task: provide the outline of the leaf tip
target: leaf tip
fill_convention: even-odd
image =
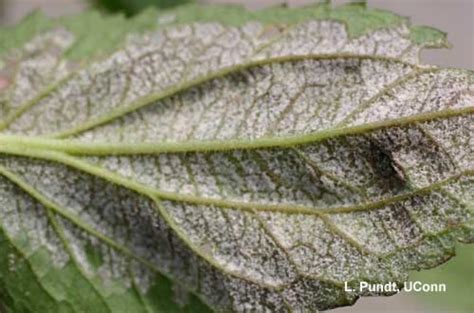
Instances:
[[[451,48],[452,46],[447,39],[447,33],[441,31],[435,28],[427,26],[411,26],[410,29],[410,39],[415,43],[428,48]]]

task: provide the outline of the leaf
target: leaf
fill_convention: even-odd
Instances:
[[[185,7],[159,14],[149,11],[131,21],[130,34],[124,26],[94,49],[93,44],[104,30],[93,33],[80,31],[80,20],[96,21],[106,30],[119,23],[113,18],[98,18],[93,12],[67,20],[50,21],[42,30],[29,38],[25,24],[0,36],[9,40],[20,34],[13,49],[2,53],[0,100],[0,304],[8,312],[74,312],[275,311],[314,311],[352,304],[359,296],[391,294],[387,292],[373,293],[357,289],[359,281],[402,283],[410,270],[433,267],[451,258],[456,241],[473,242],[473,73],[465,70],[441,69],[420,64],[417,56],[421,48],[446,46],[445,34],[428,28],[410,26],[407,21],[392,14],[355,5],[336,8],[322,5],[301,9],[276,8],[252,13],[236,7]],[[346,292],[344,282],[355,290]]]

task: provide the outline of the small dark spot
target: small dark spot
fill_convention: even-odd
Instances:
[[[345,64],[344,69],[345,74],[358,74],[360,71],[360,67],[356,65],[346,65]]]

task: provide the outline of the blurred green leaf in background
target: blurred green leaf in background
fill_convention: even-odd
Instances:
[[[471,246],[458,244],[456,250],[456,257],[444,264],[428,271],[423,271],[412,273],[409,278],[413,281],[420,281],[424,283],[442,283],[446,284],[447,292],[439,293],[431,292],[425,293],[421,292],[416,294],[419,299],[425,303],[429,304],[433,309],[437,309],[436,312],[451,312],[455,313],[474,312],[474,274],[473,270],[474,258],[474,252]]]
[[[95,6],[106,11],[113,12],[123,12],[126,16],[131,16],[138,13],[144,9],[148,8],[153,6],[159,8],[168,8],[183,4],[192,3],[196,0],[89,0]]]

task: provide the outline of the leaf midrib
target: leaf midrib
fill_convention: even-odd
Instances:
[[[33,146],[14,147],[5,145],[0,145],[0,151],[6,154],[37,158],[61,163],[66,165],[93,175],[98,176],[110,182],[124,187],[156,200],[160,212],[172,229],[177,233],[180,238],[186,242],[191,249],[215,265],[209,258],[201,254],[198,248],[187,240],[185,234],[181,233],[179,227],[173,223],[170,217],[159,202],[164,200],[177,201],[181,201],[189,203],[214,205],[223,208],[230,208],[254,211],[254,210],[261,211],[266,210],[283,212],[287,214],[296,213],[316,215],[327,220],[328,213],[347,213],[377,208],[384,205],[405,199],[412,196],[426,193],[441,187],[450,182],[464,175],[474,175],[474,171],[467,171],[460,173],[445,180],[421,189],[405,194],[386,199],[377,203],[358,207],[325,208],[313,208],[292,206],[276,205],[270,205],[254,203],[233,202],[225,200],[217,200],[194,196],[189,196],[161,191],[123,177],[119,175],[102,168],[83,161],[73,156],[57,151],[37,148]],[[367,253],[374,254],[370,250],[361,249],[361,253]],[[236,273],[227,273],[234,276]]]
[[[401,127],[439,119],[474,114],[474,106],[457,109],[450,109],[413,115],[353,126],[331,128],[307,134],[285,136],[263,137],[255,139],[202,140],[192,140],[179,142],[131,143],[122,142],[112,143],[98,142],[94,143],[84,142],[74,139],[54,139],[50,138],[0,134],[0,152],[6,152],[10,146],[19,149],[33,150],[58,151],[74,155],[97,156],[128,155],[174,153],[197,152],[211,152],[250,149],[273,148],[288,148],[344,136],[359,135],[390,127]]]

